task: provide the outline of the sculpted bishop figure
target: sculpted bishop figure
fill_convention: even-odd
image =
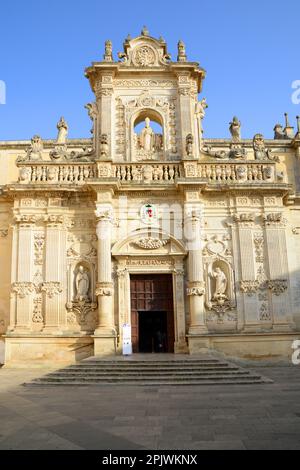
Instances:
[[[76,292],[77,290],[76,300],[80,301],[84,301],[89,300],[88,298],[89,284],[89,279],[88,275],[83,266],[80,266],[76,278]]]
[[[213,294],[213,299],[217,299],[221,296],[226,297],[225,292],[226,294],[227,282],[227,278],[224,272],[218,267],[216,267],[214,271],[210,274],[213,279],[214,277],[215,281],[215,290]]]
[[[162,134],[156,134],[150,125],[150,120],[147,116],[145,119],[145,126],[142,130],[139,135],[135,134],[134,137],[134,144],[137,152],[136,154],[138,159],[155,159],[162,150],[163,148],[163,138]]]
[[[154,146],[155,140],[155,134],[153,130],[150,125],[150,119],[146,116],[145,122],[145,126],[140,135],[140,145],[144,150],[148,152],[152,151]]]

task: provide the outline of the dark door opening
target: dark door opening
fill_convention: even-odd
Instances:
[[[138,311],[139,325],[139,352],[148,353],[164,353],[168,351],[167,336],[167,312],[163,311],[149,311],[151,312],[143,311],[144,312]]]
[[[140,274],[130,276],[131,300],[131,323],[133,352],[167,352],[169,353],[174,352],[174,343],[175,339],[174,328],[173,286],[172,275],[166,274]]]

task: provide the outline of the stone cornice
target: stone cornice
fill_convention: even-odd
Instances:
[[[169,72],[170,75],[176,76],[183,73],[190,73],[192,77],[197,80],[198,86],[198,92],[200,93],[202,89],[202,82],[206,75],[206,71],[198,65],[200,64],[196,62],[185,62],[181,63],[177,62],[169,62],[163,65],[158,66],[144,67],[128,66],[121,62],[107,62],[103,61],[101,62],[92,62],[91,66],[85,69],[85,75],[89,80],[93,91],[95,92],[96,84],[103,75],[108,74],[112,75],[113,78],[122,78],[127,72],[140,74],[141,73],[148,78],[161,72],[165,75]]]
[[[26,150],[30,146],[31,142],[30,140],[8,140],[6,141],[0,141],[0,150]],[[283,140],[265,139],[265,143],[267,147],[274,147],[279,148],[293,150],[296,142],[300,144],[300,140],[293,140],[293,141],[289,139]],[[206,138],[204,141],[204,145],[209,144],[216,147],[228,147],[232,144],[232,140],[228,138]],[[87,138],[76,138],[72,139],[68,139],[68,146],[71,148],[80,148],[91,145],[91,139]],[[43,141],[43,146],[45,150],[54,148],[57,144],[56,139],[47,139]],[[241,145],[247,148],[253,148],[253,139],[241,139]]]
[[[30,140],[9,140],[7,141],[0,141],[0,153],[2,149],[3,150],[26,150],[30,146],[31,142]],[[91,145],[91,139],[81,138],[76,138],[74,139],[68,139],[68,146],[71,148],[77,147],[81,149],[82,147],[86,146]],[[52,139],[48,140],[43,140],[43,145],[44,149],[50,149],[54,148],[57,144],[56,139]]]

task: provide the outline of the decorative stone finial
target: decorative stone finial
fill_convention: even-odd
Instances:
[[[105,48],[104,61],[111,62],[113,61],[112,47],[112,43],[111,40],[107,40],[105,43]]]
[[[144,26],[141,32],[141,35],[144,36],[149,36],[150,34],[148,28],[145,26]]]
[[[186,51],[185,45],[181,39],[178,43],[178,56],[177,58],[178,62],[185,62],[187,60]]]
[[[284,113],[285,119],[285,125],[286,127],[290,127],[290,125],[288,117],[288,113]]]
[[[58,131],[57,144],[65,144],[66,142],[67,137],[68,133],[68,125],[64,118],[65,117],[61,117],[59,123],[58,121],[57,127]]]
[[[291,139],[293,139],[294,135],[293,128],[294,127],[290,126],[288,115],[288,113],[284,113],[285,119],[285,127],[284,131],[286,138]]]
[[[300,135],[300,117],[298,116],[296,116],[297,124],[297,134]]]
[[[125,40],[125,42],[128,42],[132,39],[130,34],[128,34]]]

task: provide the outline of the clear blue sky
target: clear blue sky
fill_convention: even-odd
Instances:
[[[94,99],[83,69],[93,61],[102,60],[105,39],[112,39],[115,58],[129,32],[133,38],[139,34],[143,25],[147,25],[151,35],[155,37],[163,36],[168,44],[169,50],[175,61],[178,40],[182,39],[186,44],[189,61],[198,61],[207,71],[203,92],[209,105],[204,123],[205,137],[229,137],[228,124],[234,114],[242,121],[242,136],[249,139],[257,132],[262,132],[267,139],[273,136],[272,128],[276,122],[283,122],[283,112],[288,111],[294,126],[296,114],[300,114],[300,105],[293,104],[291,83],[300,78],[299,26],[300,16],[300,0],[247,0],[185,0],[181,2],[166,0],[137,1],[63,0],[1,0],[0,11],[1,20],[0,37],[0,79],[7,83],[7,105],[0,105],[0,140],[30,139],[37,132],[43,139],[56,137],[56,124],[60,116],[64,115],[70,126],[69,137],[90,137],[89,131],[91,126],[84,105]]]

